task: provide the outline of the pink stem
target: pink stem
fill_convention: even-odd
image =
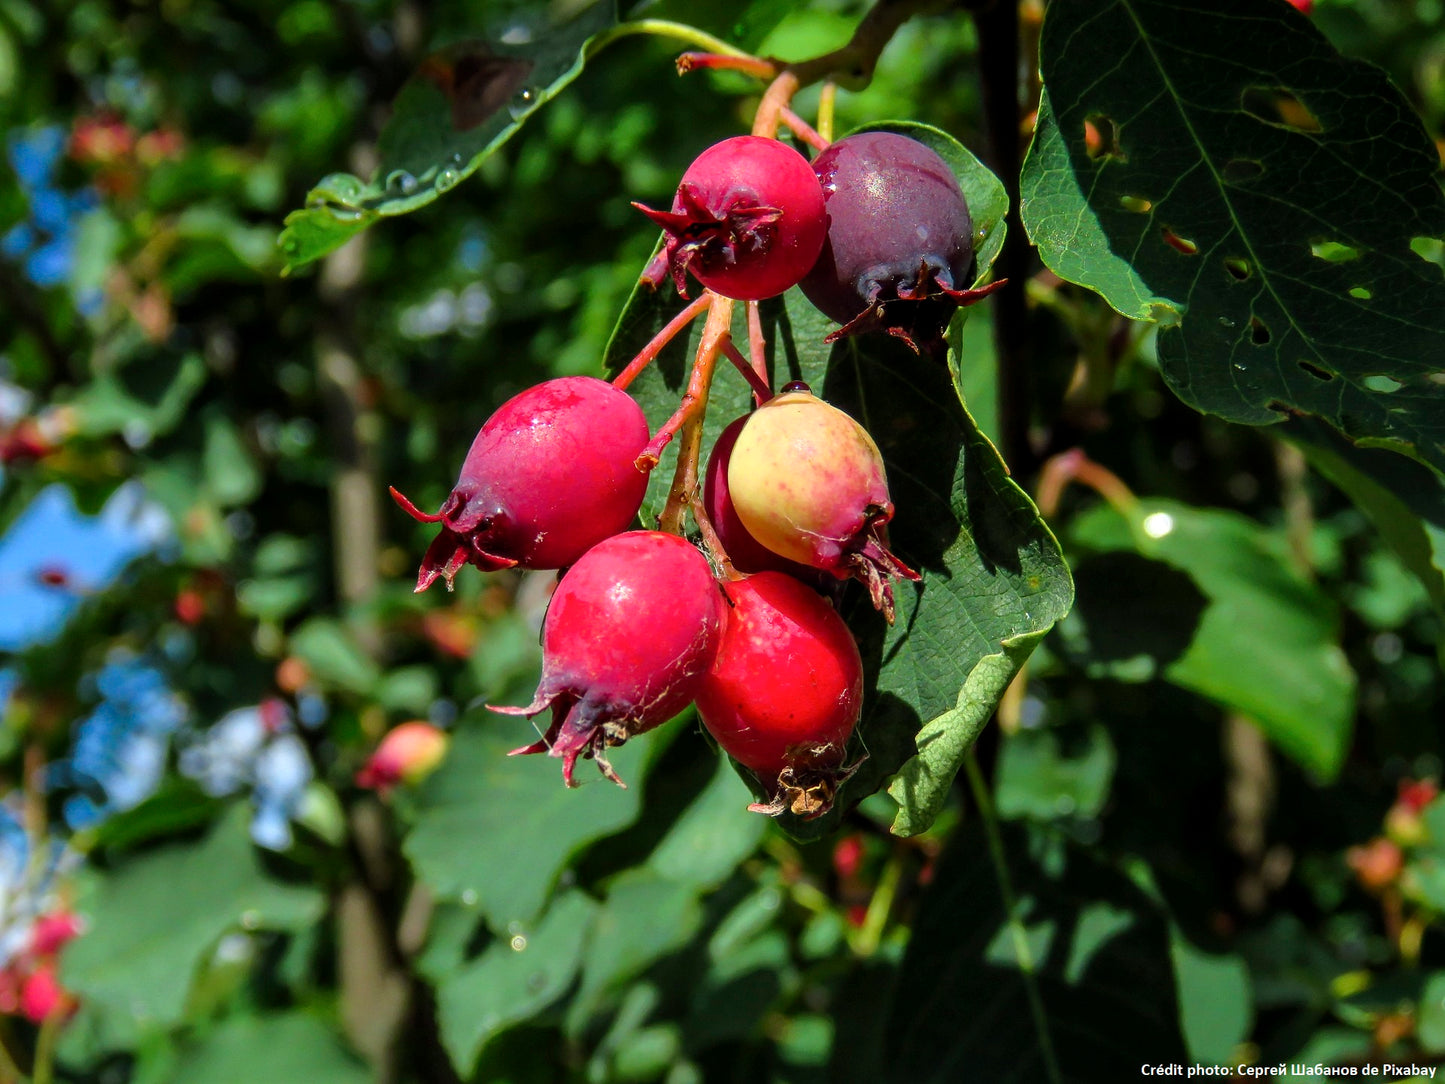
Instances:
[[[760,377],[729,338],[722,340],[719,345],[722,352],[730,360],[751,386],[756,400],[760,404],[772,396],[771,389],[766,380]]]
[[[831,143],[790,108],[784,107],[780,111],[779,116],[782,122],[791,130],[794,135],[809,146],[818,151],[826,150]]]
[[[760,396],[755,395],[756,404],[761,405],[772,397],[771,385],[766,360],[766,342],[762,328],[759,302],[748,302],[747,315],[750,354],[752,369],[757,376],[768,388],[767,394]]]
[[[695,70],[726,70],[735,71],[765,80],[774,78],[778,71],[777,65],[770,61],[755,57],[742,57],[702,52],[688,51],[678,56],[676,63],[678,74],[683,75]]]
[[[618,388],[624,391],[636,377],[678,333],[699,315],[707,307],[711,295],[705,290],[702,295],[686,307],[657,333],[611,382]]]

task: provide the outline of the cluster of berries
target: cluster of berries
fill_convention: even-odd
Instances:
[[[444,577],[449,587],[461,567],[564,569],[543,623],[543,677],[531,704],[492,710],[531,717],[550,709],[551,722],[540,740],[514,752],[559,756],[569,786],[578,758],[590,758],[616,783],[606,750],[665,722],[694,702],[705,727],[727,753],[756,774],[769,799],[752,809],[814,817],[830,809],[837,786],[851,771],[846,750],[862,708],[863,669],[858,647],[825,589],[856,577],[891,623],[894,611],[892,580],[920,577],[888,550],[886,527],[894,514],[880,451],[861,424],[794,382],[730,425],[713,445],[701,501],[724,578],[699,548],[678,534],[633,529],[653,463],[647,421],[636,401],[618,386],[587,376],[543,382],[508,401],[483,425],[466,458],[459,480],[436,514],[423,513],[393,488],[392,496],[414,519],[441,527],[422,562],[417,591]],[[952,309],[988,292],[963,289],[973,269],[973,227],[957,180],[934,151],[907,137],[875,131],[839,140],[812,162],[778,140],[747,136],[726,140],[706,150],[685,173],[670,213],[641,208],[667,232],[657,284],[669,273],[684,297],[689,273],[713,293],[737,300],[763,300],[798,285],[823,312],[843,324],[835,336],[883,329],[925,349],[938,346]]]

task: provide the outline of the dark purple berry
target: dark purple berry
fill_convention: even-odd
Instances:
[[[942,350],[944,330],[957,307],[972,303],[1003,283],[999,281],[979,290],[967,289],[974,270],[973,222],[956,177],[939,155],[917,140],[887,132],[864,132],[841,139],[819,155],[813,166],[823,187],[829,220],[828,236],[816,265],[800,283],[805,295],[826,315],[844,325],[825,340],[880,329],[898,337],[914,349]]]

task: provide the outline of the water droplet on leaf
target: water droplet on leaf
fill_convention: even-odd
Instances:
[[[409,196],[415,192],[418,186],[417,179],[409,172],[405,170],[396,170],[389,173],[384,184],[389,195]]]
[[[519,120],[526,116],[540,103],[541,93],[536,87],[524,86],[514,93],[508,105],[509,111],[514,119]]]
[[[440,170],[435,177],[434,185],[438,192],[447,192],[460,181],[460,173],[454,169],[447,167]]]

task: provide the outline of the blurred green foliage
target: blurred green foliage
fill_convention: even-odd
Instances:
[[[0,802],[30,848],[1,832],[1,1070],[90,1082],[779,1080],[1125,1079],[1142,1062],[1420,1061],[1445,1055],[1445,803],[1432,790],[1442,771],[1438,474],[1299,422],[1255,430],[1190,410],[1161,378],[1156,333],[1034,263],[1027,285],[1030,401],[1022,404],[1035,455],[1013,463],[1013,481],[1038,501],[1079,584],[1075,611],[1045,638],[1000,704],[928,832],[894,837],[895,800],[873,793],[805,844],[745,808],[749,790],[686,717],[617,752],[627,792],[599,779],[566,792],[552,763],[502,755],[530,735],[481,705],[520,702],[534,686],[549,574],[461,573],[455,594],[410,590],[429,533],[385,501],[391,483],[424,508],[439,506],[482,419],[516,391],[556,374],[597,373],[656,235],[629,203],[663,204],[698,150],[748,127],[761,87],[732,73],[673,74],[680,43],[637,34],[608,44],[442,199],[381,219],[323,258],[283,276],[282,223],[326,177],[377,173],[393,103],[439,48],[576,18],[569,3],[422,5],[376,0],[45,4],[0,0],[0,451],[0,619],[53,602],[64,620],[0,655]],[[944,8],[904,24],[865,91],[838,93],[836,130],[897,118],[934,124],[990,163],[978,24],[963,8]],[[1314,24],[1343,54],[1381,64],[1438,142],[1445,120],[1445,11],[1436,0],[1316,0]],[[799,60],[845,43],[864,5],[663,1],[590,17],[681,19],[756,53]],[[145,555],[101,576],[97,542],[23,556],[13,542],[39,496],[58,484],[105,530],[140,532],[150,508],[170,526]],[[26,1020],[11,979],[30,967],[31,905],[79,913],[85,931],[60,954],[60,979],[78,1005],[38,1026]],[[451,746],[435,776],[381,797],[354,776],[389,727],[416,717],[450,728]],[[980,307],[958,334],[957,381],[981,434],[1002,441],[995,316]],[[1040,3],[1023,2],[1023,72],[1034,72]],[[102,510],[133,479],[147,500],[113,521]],[[113,687],[136,667],[161,676],[166,693]],[[149,731],[139,707],[149,696],[175,710]],[[27,149],[57,141],[41,184]],[[794,102],[815,117],[818,87]],[[153,767],[153,788],[122,798]]]

